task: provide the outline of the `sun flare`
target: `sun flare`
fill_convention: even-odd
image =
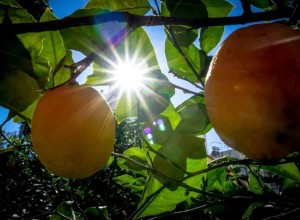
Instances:
[[[143,86],[145,82],[145,74],[147,71],[147,67],[145,64],[145,62],[141,62],[137,63],[132,61],[127,61],[125,62],[121,62],[117,65],[116,66],[113,72],[113,80],[115,83],[115,87],[127,92],[134,91],[139,91]]]

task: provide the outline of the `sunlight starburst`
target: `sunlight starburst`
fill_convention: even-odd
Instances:
[[[116,88],[120,88],[121,92],[125,92],[129,93],[133,91],[137,92],[143,87],[146,80],[145,74],[147,73],[147,65],[143,62],[142,61],[137,63],[132,60],[131,61],[127,61],[118,63],[115,67],[112,80],[114,83]]]

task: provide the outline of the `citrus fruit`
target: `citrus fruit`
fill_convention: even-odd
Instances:
[[[115,137],[115,121],[111,110],[106,100],[102,95],[92,88],[84,86],[77,86],[65,85],[46,92],[38,103],[33,115],[32,122],[32,139],[33,147],[39,159],[44,166],[55,175],[68,178],[84,178],[90,176],[103,168],[112,153]]]
[[[209,117],[213,127],[225,143],[255,160],[275,160],[283,157],[292,152],[300,149],[300,34],[284,24],[256,24],[236,30],[225,40],[215,55],[211,63],[206,80],[205,91],[205,98]]]

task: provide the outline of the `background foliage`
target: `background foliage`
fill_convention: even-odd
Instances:
[[[1,125],[0,177],[1,217],[5,218],[28,219],[34,218],[69,219],[169,219],[243,219],[298,218],[300,211],[300,190],[299,155],[295,153],[274,164],[259,164],[248,159],[240,160],[228,157],[213,160],[206,153],[204,136],[211,128],[204,104],[203,90],[205,75],[211,59],[210,53],[218,44],[224,32],[224,25],[279,19],[290,25],[297,26],[299,17],[299,2],[290,0],[286,1],[241,1],[244,13],[239,17],[227,17],[234,5],[224,0],[213,0],[153,1],[151,5],[147,0],[129,1],[110,1],[90,0],[86,6],[64,19],[58,20],[53,14],[46,1],[0,0],[0,32],[0,55],[2,66],[0,74],[0,105],[11,110],[7,120],[12,118],[17,122],[30,123],[34,109],[41,95],[39,91],[74,81],[89,65],[93,65],[93,71],[84,84],[91,85],[110,85],[112,64],[119,59],[137,56],[152,70],[147,73],[148,80],[139,95],[140,99],[114,95],[110,97],[118,124],[115,152],[106,168],[91,178],[80,180],[63,179],[52,175],[40,164],[31,148],[30,135],[24,137],[5,133],[2,129],[5,122]],[[151,41],[142,26],[164,24],[166,34],[165,53],[170,73],[200,90],[196,93],[173,84],[160,70]],[[177,88],[194,95],[178,106],[174,106],[170,100],[175,92]],[[71,55],[74,50],[82,52],[86,56],[82,61],[75,63]],[[249,10],[254,6],[263,9],[261,13],[253,13]],[[115,31],[106,31],[113,25]],[[137,52],[131,48],[139,48]]]

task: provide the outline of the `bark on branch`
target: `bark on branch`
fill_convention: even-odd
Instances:
[[[111,21],[122,22],[127,23],[129,27],[153,26],[170,25],[184,25],[196,28],[211,26],[233,25],[238,24],[243,24],[252,22],[265,21],[280,19],[290,18],[293,13],[293,9],[287,9],[283,10],[277,10],[255,13],[248,14],[244,14],[240,16],[224,17],[213,18],[197,19],[189,19],[172,17],[156,16],[144,16],[131,14],[127,12],[121,12],[117,11],[100,14],[94,16],[78,17],[68,17],[58,20],[50,21],[46,22],[26,23],[17,23],[9,25],[5,25],[6,28],[9,28],[9,31],[18,34],[33,32],[55,31],[58,30],[74,27],[91,25],[95,25]],[[2,29],[4,25],[0,25],[0,29]]]

